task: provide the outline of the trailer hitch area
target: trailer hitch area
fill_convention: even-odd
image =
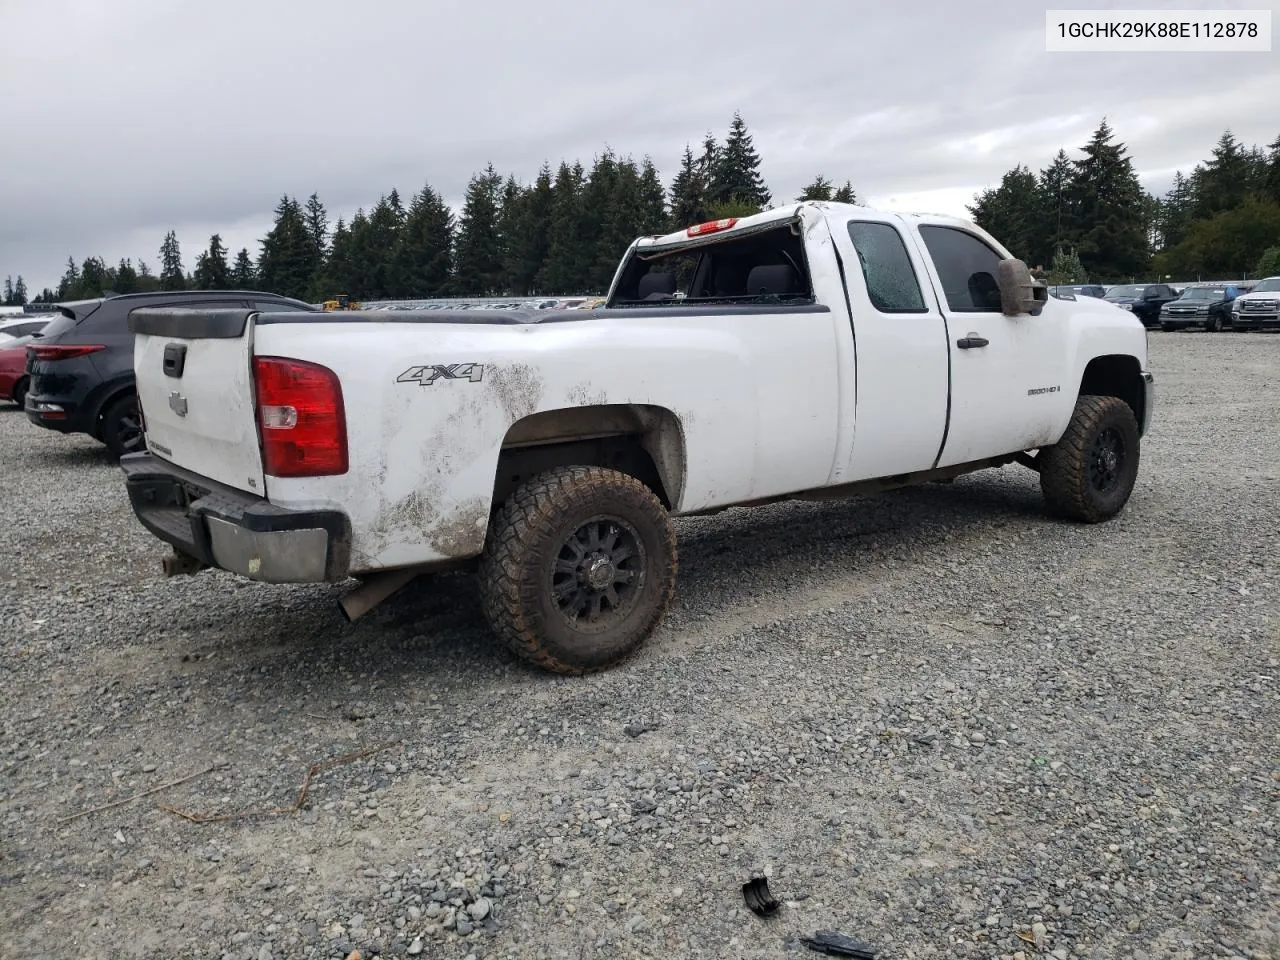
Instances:
[[[175,549],[172,553],[161,560],[165,576],[170,577],[195,574],[206,568],[207,564],[196,558]]]

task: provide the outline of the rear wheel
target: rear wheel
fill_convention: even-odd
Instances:
[[[610,667],[628,656],[658,627],[674,595],[677,563],[674,530],[666,509],[650,489],[631,475],[599,467],[577,466],[554,469],[523,483],[500,509],[491,527],[479,571],[479,588],[485,615],[494,630],[519,657],[561,674],[582,674]]]
[[[125,454],[142,450],[145,444],[136,395],[131,393],[115,401],[107,408],[102,417],[100,435],[111,454],[117,458]]]
[[[12,400],[21,408],[25,406],[25,398],[29,388],[29,378],[23,376],[15,383],[12,393]]]
[[[1057,444],[1042,451],[1038,457],[1042,489],[1047,505],[1056,514],[1087,523],[1103,522],[1119,513],[1129,498],[1136,481],[1140,451],[1139,427],[1132,410],[1122,399],[1106,396],[1084,395],[1079,398],[1067,430]]]

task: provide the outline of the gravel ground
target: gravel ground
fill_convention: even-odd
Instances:
[[[1280,518],[1280,336],[1157,332],[1150,338],[1159,397],[1137,489],[1122,517],[1094,528],[1046,520],[1034,475],[1017,466],[871,500],[778,506],[680,522],[681,586],[669,622],[635,659],[603,676],[564,680],[523,667],[488,637],[470,582],[457,576],[421,583],[352,626],[335,609],[336,588],[257,585],[218,572],[165,581],[158,575],[162,549],[131,517],[118,471],[94,442],[40,432],[12,407],[0,410],[5,559],[0,600],[0,956],[20,958],[344,958],[350,953],[462,958],[813,957],[795,939],[826,927],[873,942],[882,957],[1280,958],[1280,695]],[[744,910],[740,884],[763,871],[784,906],[765,920]],[[291,809],[310,765],[387,745],[382,751],[316,771],[300,811]],[[197,817],[285,808],[274,815],[195,823],[161,804]]]

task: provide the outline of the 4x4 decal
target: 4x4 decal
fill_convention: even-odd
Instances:
[[[453,380],[464,379],[475,384],[482,381],[484,368],[483,364],[467,363],[457,363],[446,365],[422,365],[410,367],[396,378],[398,383],[417,382],[423,387],[430,386],[439,379]]]

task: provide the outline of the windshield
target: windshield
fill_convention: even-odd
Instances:
[[[1222,288],[1196,288],[1186,290],[1179,299],[1184,300],[1216,300],[1223,299],[1226,291]]]
[[[1140,298],[1145,288],[1141,285],[1128,285],[1126,286],[1117,286],[1110,289],[1107,294],[1107,299],[1118,298]]]
[[[1255,293],[1264,292],[1275,292],[1280,291],[1280,278],[1269,278],[1258,283],[1251,292]]]

